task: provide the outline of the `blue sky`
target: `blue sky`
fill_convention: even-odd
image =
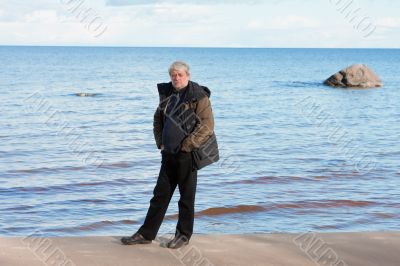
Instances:
[[[147,0],[39,0],[31,1],[9,0],[0,0],[0,45],[82,45],[105,46],[151,46],[216,47],[327,47],[400,48],[400,1],[381,0],[254,0],[250,1],[228,0]]]

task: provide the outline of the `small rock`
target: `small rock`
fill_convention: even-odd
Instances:
[[[80,93],[75,93],[76,96],[83,97],[93,97],[99,94],[95,93],[86,93],[82,92]]]

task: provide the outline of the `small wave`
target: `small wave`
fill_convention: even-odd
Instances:
[[[85,187],[98,186],[104,185],[106,184],[110,184],[110,181],[97,181],[93,182],[84,182],[68,184],[67,186]]]
[[[31,174],[50,173],[54,173],[70,171],[79,171],[87,169],[94,166],[95,165],[90,165],[86,166],[74,166],[52,167],[46,167],[27,169],[10,170],[6,173],[15,174]],[[103,163],[102,164],[98,166],[98,168],[115,169],[132,167],[133,163],[124,161],[120,162],[111,163],[107,164]]]
[[[264,207],[256,205],[237,205],[239,206],[227,207],[222,207],[210,208],[196,213],[197,216],[211,216],[229,214],[235,213],[239,213],[260,212],[265,210],[265,208]]]
[[[324,169],[319,169],[308,171],[307,171],[310,176],[310,178],[315,179],[332,179],[330,178],[339,179],[352,179],[361,175],[361,173],[357,171],[349,171],[345,170],[341,171],[334,171],[329,169],[323,168]],[[374,175],[368,176],[370,175],[363,174],[363,178],[367,178],[371,177],[375,179],[378,177]],[[321,173],[325,173],[322,177]]]
[[[21,211],[30,210],[34,208],[33,206],[29,205],[17,205],[19,206],[10,207],[3,209],[0,210],[2,211]]]
[[[199,212],[196,212],[195,217],[208,216],[215,216],[231,214],[251,213],[256,212],[263,212],[280,210],[301,209],[324,209],[329,208],[352,207],[366,207],[378,204],[378,203],[370,201],[364,201],[342,200],[328,200],[324,201],[303,201],[283,203],[275,203],[267,205],[240,205],[228,207],[215,207],[206,209]],[[172,215],[168,215],[167,219],[177,218],[177,214]]]
[[[99,199],[79,199],[75,200],[70,200],[67,202],[72,203],[92,203],[96,204],[105,203],[109,202],[107,200]]]
[[[306,82],[300,81],[273,81],[274,86],[282,87],[297,88],[313,88],[324,85],[323,84],[322,81],[310,81]]]
[[[237,180],[224,182],[227,184],[280,184],[289,183],[295,181],[315,181],[314,179],[295,176],[260,176],[262,177],[257,177],[253,179]]]
[[[336,230],[340,228],[336,225],[315,225],[312,227],[316,230]]]
[[[33,232],[37,231],[37,227],[33,226],[11,226],[9,227],[5,227],[0,230],[0,232],[3,232],[7,234],[15,235],[15,233],[28,232]]]
[[[140,180],[132,179],[118,178],[120,179],[109,180],[105,181],[85,182],[75,183],[67,184],[67,186],[72,187],[78,187],[97,186],[104,186],[102,185],[109,186],[116,186],[129,185],[133,185],[145,182]]]
[[[195,215],[196,217],[207,216],[215,216],[228,214],[239,213],[260,212],[265,210],[264,207],[255,205],[237,205],[239,206],[227,207],[217,207],[209,208],[199,212],[196,212]],[[165,216],[165,220],[170,220],[178,218],[178,214],[174,214]]]
[[[391,213],[375,212],[376,213],[372,213],[373,216],[377,218],[390,219],[396,218],[399,215]]]
[[[66,167],[57,167],[51,168],[45,167],[29,169],[24,169],[12,170],[8,171],[8,173],[15,174],[21,173],[25,174],[29,174],[46,173],[51,173],[63,171],[79,171],[84,169],[86,168],[82,166],[70,167],[64,166]]]
[[[127,162],[117,162],[115,163],[111,163],[107,164],[103,163],[102,164],[97,167],[99,168],[113,169],[118,168],[128,168],[132,166],[134,164]]]
[[[272,209],[303,209],[326,208],[349,207],[365,207],[377,204],[376,202],[368,201],[364,201],[342,200],[327,200],[325,201],[302,201],[290,203],[283,203],[272,205]]]
[[[312,178],[320,180],[321,179],[327,179],[330,177],[326,176],[318,175],[320,176],[313,176]]]
[[[108,186],[114,186],[135,185],[146,182],[140,180],[119,178],[119,179],[103,181],[83,182],[63,184],[43,187],[42,186],[30,187],[12,187],[4,189],[0,189],[0,194],[12,194],[24,192],[25,193],[35,193],[56,192],[75,191],[82,187]]]

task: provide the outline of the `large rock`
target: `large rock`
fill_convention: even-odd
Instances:
[[[323,84],[334,87],[341,87],[362,88],[379,87],[383,86],[383,82],[381,80],[367,65],[363,64],[354,64],[338,72],[327,79]]]

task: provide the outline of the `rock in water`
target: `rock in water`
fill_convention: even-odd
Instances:
[[[99,94],[95,93],[88,93],[80,92],[82,93],[77,93],[74,95],[81,97],[93,97]]]
[[[324,81],[324,84],[333,87],[342,87],[349,88],[347,87],[356,88],[364,88],[379,87],[383,86],[383,82],[381,80],[367,65],[363,64],[354,64],[338,72],[330,77]]]

